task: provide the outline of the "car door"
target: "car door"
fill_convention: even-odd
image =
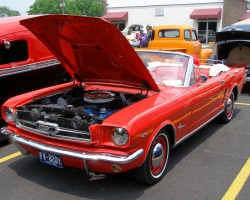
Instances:
[[[207,82],[201,83],[203,82],[197,82],[193,85],[191,87],[192,92],[193,96],[192,103],[191,126],[190,124],[191,130],[191,132],[202,126],[212,119],[223,109],[224,105],[224,101],[225,91],[224,92],[223,87],[224,81],[218,76],[216,77],[208,78]]]

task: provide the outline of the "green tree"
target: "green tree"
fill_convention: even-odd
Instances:
[[[104,15],[105,5],[106,0],[36,0],[33,5],[30,6],[28,13],[29,15],[34,14],[62,14],[85,15],[92,16],[101,17]]]
[[[0,6],[0,18],[11,16],[20,16],[20,13],[18,11],[14,10],[12,10],[8,7],[4,6]]]

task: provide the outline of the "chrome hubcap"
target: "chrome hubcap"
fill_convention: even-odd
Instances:
[[[162,162],[164,158],[164,153],[162,144],[158,143],[157,143],[154,148],[153,150],[152,159],[152,164],[153,168],[157,168]]]
[[[230,113],[232,111],[233,103],[231,98],[229,98],[227,102],[227,113]]]

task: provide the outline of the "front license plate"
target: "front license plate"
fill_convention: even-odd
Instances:
[[[63,167],[62,164],[61,157],[58,155],[52,154],[54,153],[39,151],[39,154],[40,160],[43,164],[44,163],[57,167],[61,168]]]

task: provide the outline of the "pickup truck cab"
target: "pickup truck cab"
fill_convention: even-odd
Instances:
[[[213,54],[213,50],[211,49],[203,49],[201,44],[198,38],[198,35],[196,30],[190,26],[184,25],[163,25],[159,26],[155,26],[152,30],[153,30],[153,37],[148,46],[149,49],[161,50],[176,51],[177,51],[189,54],[195,54],[201,60],[206,60]]]
[[[0,34],[0,85],[1,89],[0,98],[0,105],[2,105],[8,98],[30,91],[68,81],[70,77],[66,71],[50,51],[25,27],[19,24],[20,20],[29,18],[33,16],[19,16],[13,17],[0,18],[0,27],[1,25]],[[0,117],[0,124],[2,123],[1,116]],[[1,135],[0,140],[1,142]]]

